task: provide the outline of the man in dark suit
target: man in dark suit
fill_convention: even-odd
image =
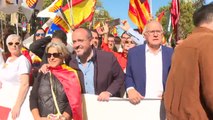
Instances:
[[[127,93],[129,100],[132,104],[138,104],[144,97],[147,98],[161,98],[163,93],[167,77],[170,67],[171,62],[171,58],[173,51],[173,49],[161,45],[161,44],[163,37],[163,28],[161,24],[158,22],[153,20],[146,24],[143,34],[146,40],[147,44],[141,45],[133,48],[129,50],[127,64],[125,83],[127,89]]]
[[[91,31],[85,28],[78,28],[73,32],[72,36],[73,46],[76,56],[73,56],[69,64],[70,66],[78,71],[79,79],[80,77],[83,93],[94,94],[99,95],[98,100],[103,101],[108,101],[110,97],[111,96],[115,96],[119,97],[119,91],[124,82],[124,74],[117,60],[113,54],[109,52],[98,50],[92,46],[92,35]]]

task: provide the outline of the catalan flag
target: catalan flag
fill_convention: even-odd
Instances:
[[[49,68],[49,69],[54,76],[60,81],[63,86],[65,92],[67,96],[69,103],[70,106],[72,110],[73,118],[75,120],[83,120],[82,102],[81,93],[81,87],[80,82],[78,78],[77,71],[68,66],[64,64],[63,65],[53,68]]]
[[[82,23],[86,22],[91,21],[94,13],[95,9],[96,0],[83,0],[83,1],[71,7],[72,6],[68,6],[71,4],[68,4],[63,7],[62,8],[62,12],[64,17],[69,24],[72,28],[76,28],[82,24]]]
[[[39,0],[26,0],[26,3],[29,8],[35,8],[38,1]]]
[[[138,26],[140,32],[142,32],[145,25],[146,25],[147,21],[149,21],[151,18],[150,13],[150,9],[149,5],[148,0],[130,0],[129,7],[129,9],[128,14],[133,23]]]
[[[159,21],[160,22],[163,17],[165,13],[165,11],[163,11],[157,16],[156,21]]]
[[[56,12],[61,8],[63,4],[63,0],[56,0],[55,4],[52,4],[54,5],[49,8],[49,12]]]
[[[62,30],[67,33],[68,33],[70,29],[69,28],[67,24],[64,20],[63,18],[62,20],[62,17],[57,15],[56,17],[55,15],[55,19],[54,17],[53,22],[50,28],[49,29],[48,34],[54,34],[52,33],[56,30]]]

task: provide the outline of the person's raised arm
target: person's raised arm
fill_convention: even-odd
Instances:
[[[122,25],[120,25],[120,28],[127,32],[127,34],[129,34],[132,38],[134,42],[138,45],[144,44],[145,39],[144,39],[143,35],[132,29],[129,24],[126,20],[123,20],[121,21]]]

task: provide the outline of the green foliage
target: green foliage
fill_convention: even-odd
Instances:
[[[191,2],[184,2],[182,1],[180,5],[180,16],[178,31],[179,38],[183,38],[182,39],[187,37],[187,35],[191,33],[193,28],[194,28],[193,21],[193,14],[195,10],[195,8]]]
[[[180,18],[178,24],[178,38],[179,38],[183,39],[187,37],[187,35],[191,33],[193,28],[194,28],[192,17],[195,10],[195,8],[192,2],[187,2],[181,1],[180,4]],[[172,30],[169,32],[167,31],[168,27],[170,11],[170,8],[171,4],[170,4],[167,6],[161,7],[156,14],[157,16],[161,11],[165,10],[166,12],[164,16],[161,21],[160,21],[163,26],[165,33],[165,37],[168,38],[170,34],[172,31]]]
[[[43,6],[43,10],[44,9],[50,5],[54,0],[44,0]]]
[[[165,11],[165,13],[160,22],[162,25],[164,30],[165,36],[167,39],[169,37],[170,33],[171,32],[167,32],[169,19],[170,13],[169,8],[170,10],[170,6],[164,6],[162,7],[157,11],[155,17],[156,15],[156,19],[158,15],[163,11]]]
[[[87,22],[80,26],[86,27],[90,27],[94,26],[95,24],[99,22],[103,23],[104,21],[113,19],[110,15],[108,11],[104,9],[103,5],[102,7],[102,2],[99,0],[97,0],[96,5],[96,9],[93,17],[92,24],[87,23],[89,22]],[[91,26],[89,25],[93,25]]]

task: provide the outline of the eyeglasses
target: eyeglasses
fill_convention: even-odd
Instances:
[[[123,43],[128,44],[136,44],[132,41],[127,41],[127,40]]]
[[[10,42],[9,41],[8,45],[11,46],[14,44],[18,46],[19,44],[20,46],[20,42],[14,42],[16,43]]]
[[[51,58],[52,55],[54,58],[60,58],[62,54],[60,53],[46,53],[47,58]]]
[[[38,37],[39,36],[43,36],[44,38],[45,34],[46,33],[37,33],[34,35]]]
[[[146,32],[150,35],[155,35],[155,34],[159,35],[163,33],[163,31],[161,30],[151,30],[153,31],[148,31]]]

